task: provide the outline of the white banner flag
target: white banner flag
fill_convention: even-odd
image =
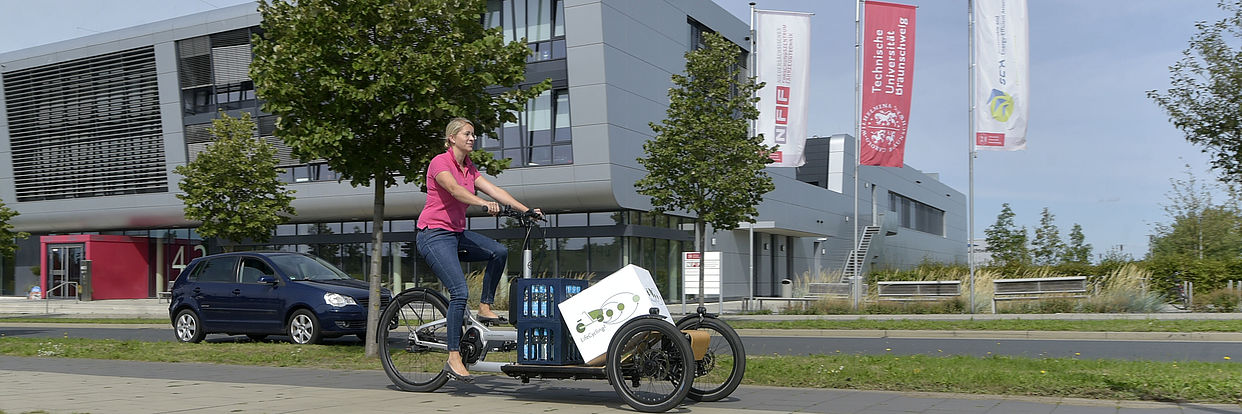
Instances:
[[[759,82],[766,82],[765,87],[758,91],[760,99],[758,103],[759,115],[756,133],[764,135],[764,145],[779,147],[772,155],[773,160],[772,167],[798,167],[805,163],[803,151],[806,137],[807,105],[809,91],[810,13],[755,10],[755,73]]]
[[[1030,103],[1027,0],[974,0],[975,86],[974,95],[975,149],[980,150],[996,150],[1007,151],[1024,150],[1026,146],[1026,134]]]

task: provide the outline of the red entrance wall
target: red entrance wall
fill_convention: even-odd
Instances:
[[[136,299],[149,297],[150,269],[149,239],[145,237],[98,235],[59,235],[59,236],[41,236],[41,264],[42,274],[41,281],[43,293],[48,291],[48,281],[47,244],[79,243],[84,245],[84,259],[92,261],[92,299],[98,300],[109,299]]]

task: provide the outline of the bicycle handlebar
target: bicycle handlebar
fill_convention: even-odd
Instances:
[[[514,218],[526,226],[536,226],[538,221],[546,221],[542,214],[538,213],[533,208],[526,211],[518,211],[509,206],[505,205],[501,209],[497,214],[498,217],[509,217]]]

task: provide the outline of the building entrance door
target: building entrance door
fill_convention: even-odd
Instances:
[[[84,256],[84,244],[52,244],[47,246],[48,274],[47,286],[49,298],[70,298],[77,297],[81,274],[80,266]]]

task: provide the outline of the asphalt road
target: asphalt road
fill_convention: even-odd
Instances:
[[[953,355],[983,356],[998,355],[1033,357],[1175,361],[1242,362],[1242,343],[1234,342],[1104,340],[954,338],[855,338],[776,336],[742,336],[748,355],[764,355],[853,354],[934,355],[938,356]],[[109,339],[151,341],[175,341],[171,327],[86,327],[79,325],[66,324],[62,326],[41,325],[37,326],[0,326],[0,337],[71,338]],[[208,335],[206,341],[215,342],[250,341],[246,336]],[[354,335],[324,340],[328,344],[356,344],[360,342]],[[286,336],[270,336],[267,340],[288,341]]]

